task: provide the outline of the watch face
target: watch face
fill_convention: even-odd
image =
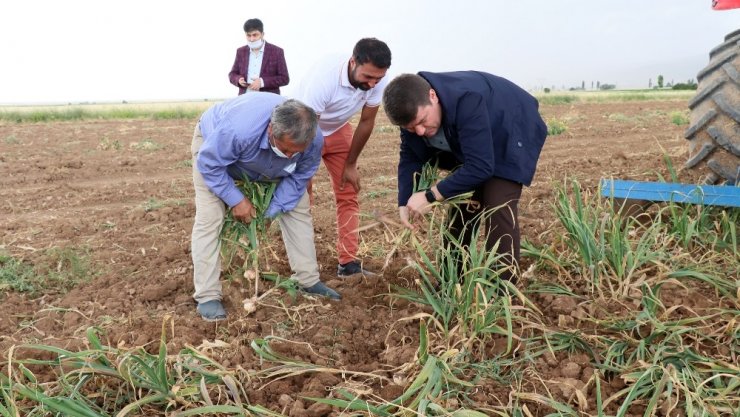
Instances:
[[[431,203],[435,202],[436,200],[436,198],[434,194],[431,190],[427,190],[425,194],[425,196],[428,202]]]

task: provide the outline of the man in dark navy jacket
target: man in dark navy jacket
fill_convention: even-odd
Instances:
[[[467,245],[471,242],[472,232],[469,224],[481,210],[497,208],[487,219],[486,229],[487,237],[486,247],[491,250],[499,240],[498,251],[509,268],[501,277],[505,279],[515,279],[517,275],[520,247],[520,238],[518,220],[518,203],[523,185],[530,185],[536,169],[536,165],[547,134],[547,128],[539,113],[537,100],[525,91],[506,79],[482,72],[462,71],[461,72],[405,74],[399,76],[389,83],[384,93],[383,101],[385,112],[393,124],[401,127],[401,142],[398,172],[398,199],[400,219],[405,226],[413,228],[409,220],[426,214],[431,209],[431,203],[472,191],[474,200],[481,204],[473,210],[458,210],[449,229]],[[455,169],[452,173],[428,190],[413,193],[413,178],[427,161],[435,161],[442,169]]]

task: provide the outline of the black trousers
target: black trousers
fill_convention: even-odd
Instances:
[[[451,234],[467,248],[474,239],[473,232],[479,228],[477,223],[480,219],[485,219],[486,250],[490,250],[499,242],[496,252],[502,256],[502,261],[507,270],[501,275],[501,279],[506,279],[515,283],[519,273],[520,243],[520,235],[518,219],[518,204],[522,190],[522,184],[493,176],[474,192],[472,200],[480,204],[471,204],[450,208],[448,215]],[[484,210],[486,214],[480,216]]]

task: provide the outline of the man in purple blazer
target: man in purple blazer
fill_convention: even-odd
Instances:
[[[263,23],[258,19],[248,19],[243,26],[248,45],[238,48],[233,66],[229,74],[229,79],[231,83],[239,88],[239,95],[252,91],[259,91],[280,94],[280,87],[289,84],[289,76],[283,50],[282,48],[264,41]]]

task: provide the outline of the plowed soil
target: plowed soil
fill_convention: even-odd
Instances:
[[[313,211],[322,280],[344,295],[340,303],[281,294],[267,297],[254,314],[246,314],[241,303],[254,289],[239,279],[225,279],[223,296],[230,318],[217,324],[202,321],[195,311],[189,243],[194,211],[189,149],[195,120],[94,120],[44,123],[0,124],[0,250],[31,265],[41,262],[51,248],[71,248],[89,256],[88,278],[70,289],[54,288],[33,296],[7,290],[0,294],[0,350],[5,356],[10,346],[33,341],[74,350],[85,347],[84,331],[91,325],[102,329],[106,344],[125,348],[143,346],[152,351],[157,349],[166,315],[173,317],[167,328],[168,349],[174,353],[186,345],[199,346],[227,368],[259,369],[265,366],[250,348],[250,341],[270,335],[281,336],[293,342],[275,346],[281,353],[300,360],[360,372],[387,370],[389,381],[393,381],[393,369],[413,360],[418,342],[418,322],[400,320],[420,312],[423,308],[388,295],[393,284],[412,288],[414,275],[400,257],[378,278],[336,279],[334,204],[328,176],[323,165],[315,178]],[[556,220],[551,207],[554,186],[570,176],[592,190],[603,177],[656,181],[657,172],[667,176],[663,155],[668,153],[679,167],[687,156],[683,127],[672,123],[669,114],[687,108],[684,101],[648,101],[620,103],[585,103],[541,106],[541,111],[546,120],[559,119],[568,126],[564,133],[547,138],[533,186],[525,188],[520,208],[523,236],[537,243],[548,239],[541,235]],[[399,139],[381,111],[375,132],[361,156],[363,224],[371,224],[378,213],[396,217],[396,171]],[[330,388],[343,383],[342,376],[323,373],[291,377],[263,386],[256,380],[248,400],[291,415],[303,415],[312,404],[299,397],[324,397]],[[541,368],[552,380],[582,380],[592,373],[587,356],[547,357]],[[381,270],[389,246],[381,226],[362,232],[361,254],[367,268]],[[506,404],[510,388],[493,383],[471,397],[479,406]],[[573,306],[561,306],[548,298],[532,298],[553,324]],[[276,231],[272,268],[285,276],[290,272]],[[389,400],[401,394],[402,387],[391,382],[376,385],[376,394]],[[315,405],[310,415],[328,415]]]

